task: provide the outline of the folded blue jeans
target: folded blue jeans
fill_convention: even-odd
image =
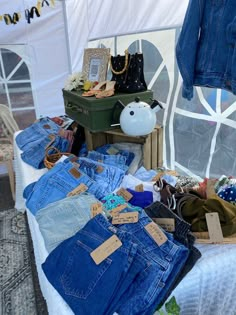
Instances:
[[[78,165],[69,161],[59,162],[55,166],[42,176],[40,177],[38,181],[30,184],[24,189],[23,195],[26,200],[26,205],[29,210],[35,215],[38,210],[44,208],[49,204],[67,197],[67,194],[76,188],[80,184],[85,184],[88,188],[88,192],[95,195],[96,199],[100,199],[107,194],[106,190],[87,175],[80,170]]]
[[[59,136],[54,136],[54,140],[52,142],[52,138],[49,136],[51,135],[47,135],[32,143],[31,147],[24,148],[22,154],[21,152],[21,157],[23,161],[37,169],[41,169],[45,167],[44,163],[45,153],[46,148],[50,145],[54,146],[55,147],[61,152],[68,152],[69,146],[70,146],[70,142],[66,139]]]
[[[173,233],[175,239],[179,242],[185,245],[189,250],[189,255],[186,261],[184,266],[178,276],[177,276],[175,281],[170,288],[166,295],[161,302],[160,305],[161,306],[175,288],[181,281],[185,276],[193,267],[201,256],[201,253],[194,245],[195,238],[190,229],[190,224],[185,221],[174,213],[167,207],[162,203],[157,201],[145,208],[145,211],[149,217],[153,218],[173,218],[175,225],[175,230]]]
[[[131,152],[124,150],[120,150],[116,149],[117,151],[116,155],[120,155],[125,157],[126,159],[126,165],[129,166],[132,162],[135,156],[136,155],[132,152]],[[107,154],[109,154],[109,150],[110,150],[115,147],[114,146],[110,144],[106,144],[102,146],[96,148],[96,151],[106,155]]]
[[[34,141],[41,140],[41,138],[49,135],[50,134],[57,134],[59,130],[61,127],[54,122],[49,118],[48,117],[44,117],[35,122],[26,128],[21,132],[17,135],[15,140],[18,146],[21,150],[24,150],[32,147]]]
[[[117,312],[120,315],[126,315],[147,314],[152,315],[157,307],[163,299],[185,263],[188,257],[189,251],[185,246],[175,241],[173,235],[165,232],[167,239],[160,247],[149,234],[144,227],[152,221],[143,211],[139,216],[139,220],[137,223],[127,224],[123,224],[119,226],[120,230],[128,232],[133,236],[135,240],[142,250],[144,257],[149,260],[150,264],[148,268],[136,278],[134,285],[129,288],[125,294],[126,298],[120,305],[121,305]]]
[[[61,242],[77,233],[88,221],[91,217],[91,213],[90,209],[92,204],[99,202],[92,194],[85,192],[84,193],[77,195],[65,198],[61,200],[51,203],[46,207],[41,209],[36,213],[35,217],[39,225],[39,228],[44,239],[45,247],[49,253],[61,243]]]
[[[119,187],[122,180],[125,174],[125,171],[118,168],[114,166],[103,164],[105,163],[100,163],[93,160],[86,158],[82,157],[77,160],[77,161],[80,165],[80,169],[99,184],[100,185],[109,193],[113,192],[117,187]]]
[[[89,151],[87,155],[87,158],[92,159],[92,160],[106,164],[115,166],[125,171],[125,172],[128,170],[128,166],[126,164],[126,157],[121,155],[115,155],[103,154],[96,151]]]
[[[99,214],[92,219],[77,233],[72,237],[63,242],[51,252],[42,266],[44,272],[49,281],[64,299],[71,308],[75,314],[92,315],[96,314],[103,315],[111,315],[117,310],[117,306],[120,298],[129,286],[134,282],[137,275],[146,268],[145,260],[137,255],[138,248],[137,244],[133,243],[132,236],[128,233],[120,231],[110,224],[103,215]],[[115,251],[98,265],[91,258],[90,253],[114,234],[121,240],[122,246]]]

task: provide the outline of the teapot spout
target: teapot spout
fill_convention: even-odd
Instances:
[[[152,104],[150,106],[152,110],[156,113],[160,110],[164,108],[163,107],[161,103],[157,100],[152,100]]]

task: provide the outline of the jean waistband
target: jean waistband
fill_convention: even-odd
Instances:
[[[145,210],[150,217],[151,215],[151,218],[173,218],[175,221],[175,232],[179,234],[181,234],[181,236],[186,237],[190,230],[191,225],[187,222],[182,219],[174,213],[168,208],[165,205],[158,201],[156,201],[149,206],[145,208]]]
[[[132,239],[132,236],[128,233],[124,231],[122,231],[117,228],[108,221],[102,214],[99,214],[95,216],[94,219],[102,228],[109,231],[109,233],[111,233],[116,234],[119,238],[121,240],[128,237]]]
[[[139,211],[139,217],[138,222],[131,224],[129,224],[129,233],[134,233],[139,230],[143,229],[145,226],[151,222],[153,221],[147,216],[147,215],[144,211],[143,209],[140,213]],[[123,224],[119,226],[121,227],[122,229]]]
[[[109,222],[108,221],[104,215],[100,214],[98,214],[87,223],[83,229],[79,231],[79,233],[83,233],[83,231],[87,229],[88,225],[92,223],[92,222],[96,222],[97,225],[108,233],[108,236],[117,235],[117,236],[123,244],[125,246],[119,247],[121,248],[117,249],[125,253],[131,257],[137,254],[138,245],[134,240],[131,234],[128,233],[124,231],[121,231],[114,226]],[[99,237],[103,239],[103,241],[105,241],[109,238],[105,238],[100,235],[98,235]],[[91,232],[95,234],[96,234],[96,231]]]

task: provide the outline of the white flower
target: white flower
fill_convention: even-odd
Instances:
[[[82,86],[83,86],[85,78],[84,79],[84,74],[81,72],[76,72],[72,74],[67,78],[64,89],[70,91]]]

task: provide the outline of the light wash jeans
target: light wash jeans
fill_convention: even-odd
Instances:
[[[42,235],[44,239],[46,249],[49,253],[61,243],[61,242],[77,233],[88,221],[91,217],[90,213],[90,209],[91,205],[99,201],[91,194],[86,192],[79,195],[68,197],[50,204],[44,208],[40,209],[36,214],[36,219],[39,225],[40,230]]]

